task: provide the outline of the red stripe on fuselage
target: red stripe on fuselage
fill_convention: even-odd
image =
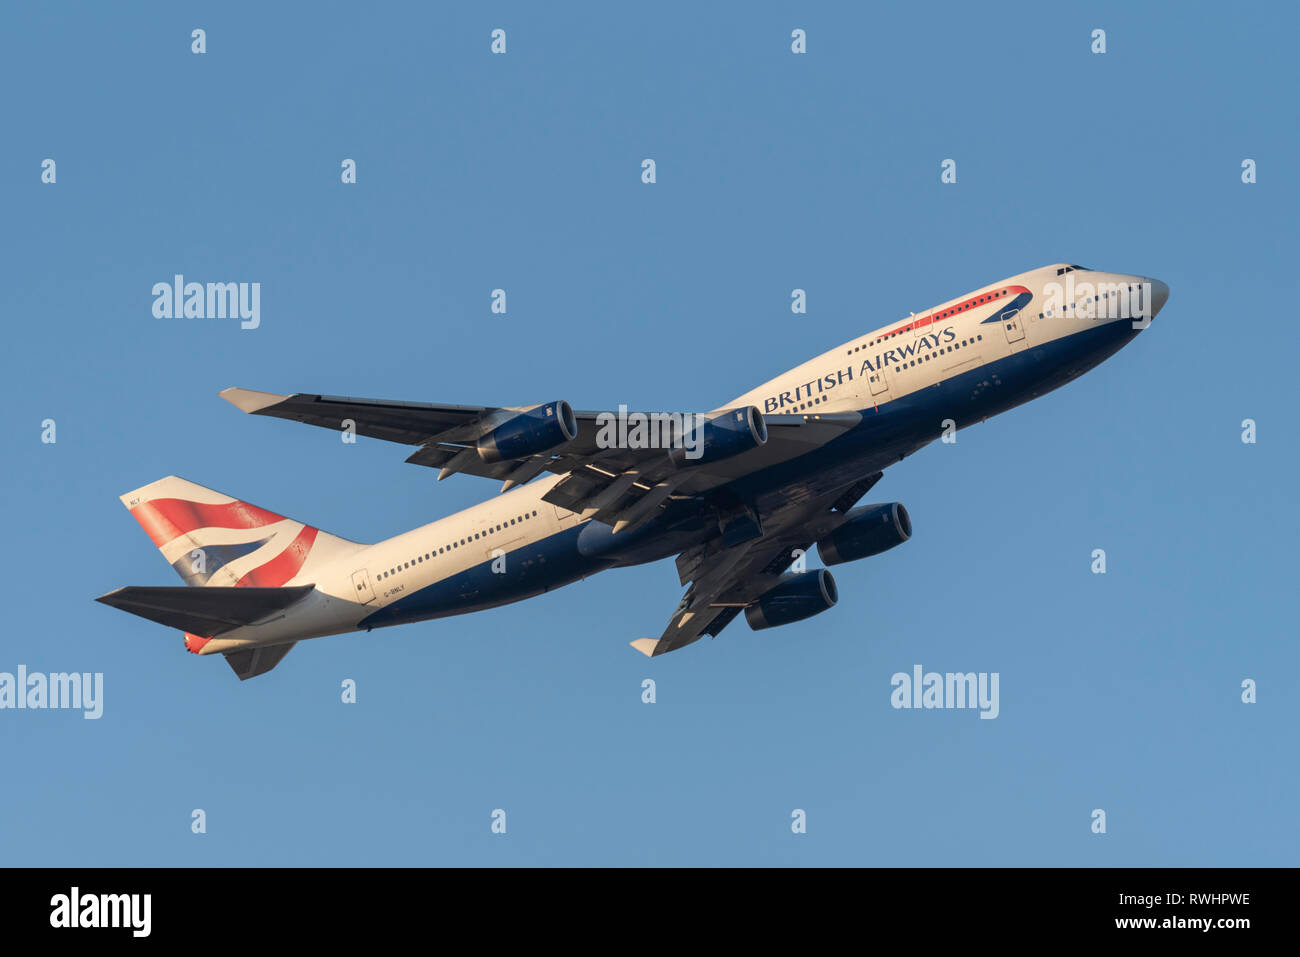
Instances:
[[[248,572],[236,582],[236,586],[277,587],[282,586],[295,576],[304,564],[317,535],[318,529],[305,526],[285,550],[275,558]]]
[[[179,537],[201,528],[247,529],[260,527],[285,520],[281,516],[241,501],[218,505],[206,504],[171,498],[151,500],[132,509],[131,513],[141,525],[156,546],[161,547]]]
[[[919,328],[948,319],[977,306],[981,306],[996,300],[1009,299],[1022,293],[1029,292],[1028,287],[1014,285],[976,296],[944,309],[913,320],[897,328],[880,334],[880,339]]]

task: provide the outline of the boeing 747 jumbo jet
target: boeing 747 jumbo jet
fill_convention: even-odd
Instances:
[[[661,636],[630,642],[647,656],[657,656],[719,633],[741,612],[755,631],[807,619],[837,604],[837,587],[827,569],[802,570],[802,553],[815,543],[823,565],[834,565],[879,554],[911,538],[911,520],[902,503],[856,505],[889,467],[955,428],[971,425],[1056,389],[1099,364],[1135,337],[1164,305],[1170,290],[1158,280],[1058,263],[1003,280],[860,336],[804,363],[707,414],[576,412],[564,400],[503,409],[227,389],[220,395],[244,412],[298,421],[417,447],[405,461],[438,469],[440,479],[459,472],[504,482],[501,493],[489,501],[376,544],[358,544],[176,477],[161,478],[120,498],[186,584],[123,587],[97,600],[185,632],[185,648],[199,655],[223,654],[241,680],[268,672],[301,640],[468,613],[536,596],[606,569],[655,561],[674,554],[684,594]]]

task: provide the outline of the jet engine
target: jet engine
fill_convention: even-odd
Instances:
[[[745,618],[751,629],[757,631],[806,619],[834,606],[839,598],[833,575],[824,568],[797,573],[789,573],[780,580],[778,584],[745,608]]]
[[[712,462],[732,457],[765,444],[768,438],[767,427],[761,412],[754,405],[720,411],[714,414],[682,437],[682,448],[674,448],[671,453],[672,460],[679,466],[688,466]]]
[[[847,520],[830,534],[816,543],[823,564],[832,565],[876,555],[910,539],[912,530],[909,514],[901,503],[886,503],[859,507],[850,511]]]
[[[577,434],[576,418],[569,403],[561,400],[531,407],[508,419],[478,439],[477,448],[480,459],[487,464],[543,453],[575,438]]]

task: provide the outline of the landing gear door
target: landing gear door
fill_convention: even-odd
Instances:
[[[356,601],[362,604],[367,604],[373,600],[375,596],[371,586],[367,570],[363,569],[353,573],[352,578],[354,586],[354,597]]]

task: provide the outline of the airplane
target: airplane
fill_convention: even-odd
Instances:
[[[632,647],[653,658],[718,634],[742,612],[751,629],[761,630],[807,619],[836,605],[839,591],[828,568],[806,569],[805,552],[815,544],[826,567],[877,555],[912,538],[911,516],[900,502],[858,505],[887,469],[950,431],[977,423],[1059,388],[1105,360],[1137,336],[1166,303],[1170,288],[1160,280],[1060,263],[1015,275],[853,338],[703,415],[576,411],[565,401],[499,408],[226,389],[219,395],[246,413],[296,421],[416,447],[405,461],[439,470],[438,479],[462,473],[502,481],[501,494],[480,504],[372,545],[356,543],[171,475],[120,497],[185,585],[127,586],[96,600],[185,632],[185,648],[199,655],[222,654],[241,680],[270,672],[300,640],[466,614],[539,595],[607,569],[656,561],[674,555],[684,594],[660,637],[632,640]]]

